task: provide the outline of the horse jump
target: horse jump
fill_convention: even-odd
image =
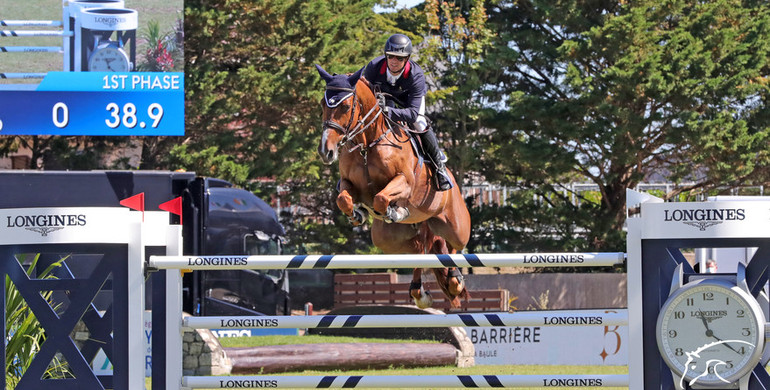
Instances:
[[[168,304],[166,312],[166,345],[181,345],[181,329],[274,328],[329,328],[428,327],[559,326],[584,326],[588,325],[611,326],[628,324],[628,312],[624,310],[586,310],[430,315],[330,315],[324,316],[186,317],[180,321],[181,305]],[[623,263],[625,253],[592,253],[477,254],[429,255],[363,255],[303,256],[281,255],[249,256],[150,256],[146,267],[151,270],[273,269],[408,268],[417,267],[421,268],[510,266],[528,267],[534,264],[541,266],[608,266]],[[177,390],[181,386],[191,388],[247,388],[346,387],[365,388],[369,387],[414,388],[523,387],[564,386],[577,387],[609,387],[628,386],[628,375],[503,375],[393,376],[231,376],[223,377],[181,376],[181,383],[170,378],[174,373],[167,373],[167,390]],[[179,299],[179,285],[166,286],[169,303]],[[180,280],[179,273],[167,272],[165,277]]]
[[[51,36],[59,36],[66,39],[73,36],[72,31],[54,30],[0,30],[0,37],[28,37]],[[66,52],[64,46],[1,46],[0,53],[58,53],[62,54]],[[0,26],[5,27],[50,27],[61,28],[63,25],[63,21],[47,20],[0,20]],[[46,73],[24,72],[1,72],[0,79],[37,79],[45,77]]]
[[[451,172],[447,171],[454,185],[452,190],[437,192],[432,184],[431,172],[413,149],[407,129],[387,119],[378,103],[378,98],[367,81],[361,78],[362,69],[352,75],[331,75],[320,66],[316,65],[319,74],[326,84],[323,102],[323,133],[317,150],[324,164],[330,164],[339,159],[340,182],[338,188],[337,207],[356,225],[367,222],[367,214],[373,214],[371,233],[373,244],[386,253],[416,253],[453,254],[463,250],[470,238],[470,216],[456,181]],[[454,267],[447,269],[433,269],[437,282],[454,308],[461,305],[459,298],[469,296],[458,270]],[[418,307],[424,308],[432,305],[432,299],[422,286],[421,268],[415,268],[409,292]]]

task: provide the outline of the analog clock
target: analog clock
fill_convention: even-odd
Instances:
[[[700,279],[673,289],[659,313],[656,330],[658,348],[664,360],[671,370],[677,389],[683,389],[686,385],[692,388],[737,388],[742,379],[747,381],[748,376],[760,361],[764,347],[765,333],[764,315],[760,306],[745,286],[745,270],[741,265],[737,276],[731,280],[723,275]]]
[[[129,72],[131,69],[131,64],[128,55],[120,46],[117,42],[108,41],[98,45],[89,58],[88,65],[89,71],[118,72]]]

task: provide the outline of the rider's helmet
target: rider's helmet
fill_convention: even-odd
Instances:
[[[394,55],[402,57],[409,57],[412,53],[412,43],[410,39],[406,35],[402,34],[392,34],[387,41],[384,48],[385,55]]]

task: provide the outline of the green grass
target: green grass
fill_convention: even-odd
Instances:
[[[147,47],[144,41],[140,37],[146,28],[149,20],[154,20],[158,22],[163,33],[172,31],[177,19],[181,17],[183,10],[183,0],[125,0],[125,8],[138,10],[139,28],[137,32],[137,62],[143,62],[142,56]],[[62,0],[31,0],[13,1],[2,1],[0,8],[0,20],[62,20]],[[52,53],[0,53],[0,73],[7,72],[38,72],[59,71],[63,70],[62,54]],[[62,46],[62,38],[57,37],[0,37],[0,46]],[[3,30],[11,29],[18,30],[51,30],[55,28],[27,27],[2,27]],[[23,80],[2,80],[0,83],[11,84],[23,83]],[[40,80],[31,80],[26,82],[38,83]]]

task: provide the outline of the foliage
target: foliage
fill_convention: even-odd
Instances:
[[[497,33],[494,46],[482,63],[489,99],[483,123],[490,129],[488,139],[483,143],[482,172],[492,182],[514,183],[544,195],[545,199],[560,198],[559,182],[586,181],[597,185],[602,196],[599,203],[584,210],[563,204],[529,215],[534,218],[564,218],[573,213],[577,225],[588,230],[587,244],[616,246],[613,236],[621,230],[624,221],[625,191],[643,180],[665,180],[695,183],[665,195],[670,198],[682,191],[767,180],[768,154],[767,148],[768,116],[764,107],[768,94],[768,36],[770,11],[763,2],[728,0],[697,2],[681,0],[665,1],[555,2],[534,0],[511,2],[503,1],[490,9],[490,21]]]
[[[268,177],[278,186],[291,188],[281,197],[282,205],[290,204],[302,212],[298,220],[289,221],[291,240],[298,243],[328,243],[341,251],[354,252],[356,239],[342,245],[333,244],[351,232],[351,226],[346,222],[319,230],[317,225],[335,221],[336,207],[328,192],[336,186],[337,166],[323,166],[315,153],[320,139],[321,98],[324,85],[314,68],[316,63],[333,72],[352,72],[366,64],[380,49],[393,23],[372,11],[376,1],[287,1],[225,0],[203,1],[186,1],[185,27],[186,35],[185,56],[189,65],[186,72],[186,144],[190,153],[216,145],[220,153],[231,156],[234,163],[248,168],[250,179]],[[319,241],[306,241],[309,236]]]
[[[553,252],[576,251],[625,251],[625,235],[620,229],[612,231],[610,227],[600,226],[608,220],[596,217],[602,212],[600,204],[593,202],[579,194],[571,194],[565,189],[558,189],[545,185],[534,189],[522,188],[518,191],[509,192],[505,205],[487,205],[475,206],[472,198],[469,207],[473,224],[472,235],[467,248],[469,253],[483,253],[487,252],[514,253],[536,251]],[[599,241],[590,234],[594,231],[604,232],[603,241]]]
[[[7,275],[5,281],[5,305],[6,349],[5,360],[6,383],[9,388],[14,388],[29,366],[39,350],[42,343],[45,339],[45,333],[35,316],[27,305],[17,288]],[[67,366],[55,357],[45,374],[49,378],[61,378],[68,374]],[[48,267],[37,275],[38,279],[54,278],[51,272],[67,258],[63,258]],[[32,260],[27,270],[28,276],[33,277],[40,256],[38,253]],[[43,299],[50,302],[52,291],[41,293]],[[25,256],[21,254],[19,261],[23,263]]]
[[[237,186],[245,187],[248,183],[248,168],[234,162],[232,157],[226,154],[220,153],[218,147],[214,146],[198,151],[190,151],[187,144],[174,147],[170,153],[169,162],[170,166],[180,169],[194,171],[198,174],[211,177],[227,180]]]
[[[146,40],[148,47],[144,55],[145,62],[137,68],[142,71],[159,72],[167,72],[176,70],[175,67],[174,55],[172,53],[182,51],[178,43],[176,30],[162,34],[159,22],[150,19],[142,33],[142,38]]]
[[[481,94],[483,87],[479,72],[479,67],[486,51],[492,42],[493,32],[487,24],[487,14],[482,0],[462,1],[429,0],[424,3],[424,12],[426,35],[425,41],[420,50],[420,59],[427,64],[424,68],[429,75],[429,86],[428,103],[436,107],[430,115],[437,134],[447,147],[448,164],[458,180],[463,183],[467,173],[478,172],[479,167],[476,163],[479,159],[482,151],[476,138],[481,130],[480,114],[485,104]]]
[[[139,168],[144,169],[186,169],[231,180],[265,197],[274,195],[294,213],[282,215],[294,250],[338,253],[372,251],[366,228],[353,229],[334,205],[337,165],[323,166],[315,154],[320,130],[322,84],[313,67],[316,62],[335,73],[354,72],[379,52],[390,33],[408,34],[419,48],[415,58],[428,73],[430,117],[450,158],[449,165],[461,183],[490,182],[520,188],[505,207],[482,206],[472,210],[473,234],[468,251],[623,250],[625,191],[641,181],[670,181],[681,184],[669,193],[658,194],[667,199],[691,199],[695,193],[716,193],[721,186],[770,185],[770,153],[767,149],[770,116],[765,108],[769,90],[770,10],[762,1],[620,0],[602,2],[525,0],[429,0],[417,7],[387,14],[374,14],[373,5],[393,5],[393,0],[335,1],[309,0],[192,0],[185,2],[184,32],[176,25],[168,35],[150,22],[143,34],[154,49],[185,48],[186,133],[185,137],[0,137],[0,156],[26,146],[33,150],[31,169]],[[105,155],[134,147],[142,150],[139,163],[122,156],[103,163]],[[574,193],[558,183],[585,182],[598,186],[598,193]]]

